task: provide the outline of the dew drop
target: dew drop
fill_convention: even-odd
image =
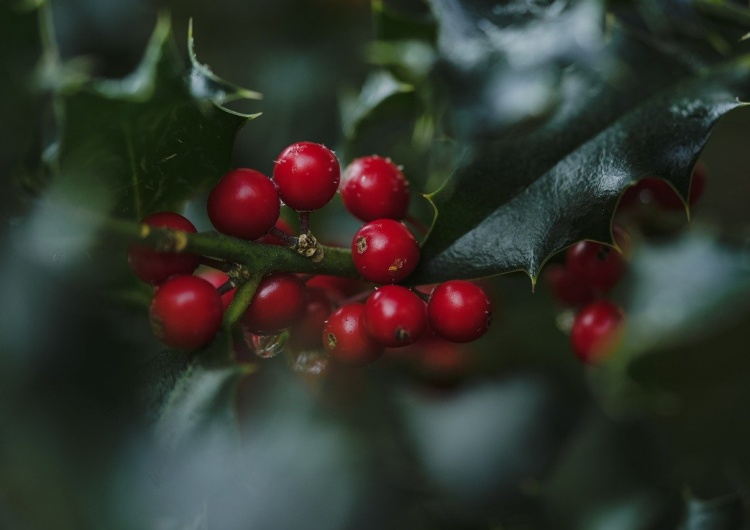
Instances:
[[[284,331],[278,334],[255,334],[246,329],[243,329],[243,335],[246,343],[256,355],[262,358],[271,358],[283,352],[289,337],[288,331]]]

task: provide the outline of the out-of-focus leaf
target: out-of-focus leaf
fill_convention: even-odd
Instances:
[[[494,137],[505,134],[508,128],[540,119],[548,115],[559,100],[558,87],[564,67],[574,62],[590,62],[602,46],[604,14],[602,2],[595,0],[580,0],[545,2],[530,2],[522,0],[495,3],[472,0],[434,0],[431,4],[439,25],[437,46],[440,56],[437,77],[446,84],[452,105],[454,124],[461,135],[467,137]]]
[[[185,202],[207,187],[228,169],[235,135],[252,116],[241,115],[219,106],[234,99],[258,97],[255,93],[234,86],[218,78],[196,60],[190,35],[191,68],[187,71],[178,55],[172,39],[169,19],[160,17],[141,64],[133,73],[120,80],[92,79],[72,87],[59,87],[60,144],[57,168],[59,173],[54,177],[53,193],[72,203],[121,217],[139,219],[148,213],[159,210],[179,210]]]
[[[33,188],[34,175],[39,165],[39,156],[41,149],[41,120],[44,108],[37,93],[32,90],[34,69],[42,57],[43,52],[40,31],[39,10],[16,3],[4,2],[0,7],[0,32],[3,36],[0,50],[0,96],[0,106],[3,118],[0,122],[0,173],[6,176],[0,182],[0,211],[3,217],[11,208],[18,191],[15,185],[19,182]]]
[[[687,501],[687,509],[683,523],[679,526],[679,530],[739,530],[744,527],[744,508],[740,498],[734,495],[728,497],[710,500],[703,500],[692,498]]]
[[[727,326],[745,310],[750,309],[750,243],[739,241],[723,241],[709,231],[694,228],[682,236],[668,243],[645,243],[637,249],[631,264],[631,289],[628,294],[628,335],[619,358],[630,359],[661,348],[678,346],[705,336],[721,326]]]
[[[750,279],[750,252],[746,242],[722,241],[710,233],[697,231],[670,243],[644,246],[633,256],[629,298],[624,305],[627,319],[621,346],[610,358],[591,373],[593,388],[607,410],[618,417],[641,416],[658,418],[674,461],[677,475],[686,483],[699,490],[714,488],[715,476],[728,469],[749,471],[750,463],[743,451],[750,443],[750,430],[745,420],[750,401],[750,388],[747,384],[750,360],[747,355]]]

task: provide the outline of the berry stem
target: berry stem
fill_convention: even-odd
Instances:
[[[297,242],[297,238],[288,234],[274,226],[269,230],[268,234],[269,234],[283,241],[287,246],[292,247],[296,246]]]
[[[222,284],[219,288],[218,286],[217,291],[220,296],[227,293],[228,292],[235,288],[235,286],[231,280],[229,280]]]
[[[231,264],[225,261],[211,258],[203,256],[201,256],[200,260],[200,264],[224,272],[228,272],[232,268]]]
[[[252,300],[263,276],[263,273],[254,273],[247,282],[238,287],[232,302],[225,312],[224,319],[225,326],[231,326],[237,322],[244,314]]]
[[[310,230],[310,211],[299,211],[300,229],[300,235],[307,234]]]
[[[331,275],[356,278],[358,276],[352,262],[350,249],[331,247],[317,244],[318,248],[323,249],[325,257],[322,261],[316,262],[301,255],[291,249],[280,246],[267,245],[224,235],[216,232],[188,233],[183,231],[152,227],[130,221],[103,217],[73,211],[72,215],[83,217],[89,222],[97,224],[103,233],[120,238],[127,242],[141,244],[162,252],[188,252],[243,264],[252,270],[262,274],[273,271]]]

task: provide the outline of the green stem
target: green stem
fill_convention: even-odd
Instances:
[[[251,302],[254,296],[258,286],[263,276],[261,273],[256,273],[251,276],[249,280],[239,287],[237,289],[230,305],[227,309],[224,318],[224,322],[225,326],[233,326],[242,316]]]
[[[260,273],[275,271],[332,275],[350,277],[358,277],[352,261],[350,250],[320,245],[324,250],[325,256],[321,262],[316,263],[288,248],[274,245],[267,245],[240,239],[213,232],[189,233],[162,228],[157,228],[128,221],[106,218],[97,220],[104,232],[132,243],[139,243],[161,251],[172,252],[190,252],[209,257],[234,261]]]

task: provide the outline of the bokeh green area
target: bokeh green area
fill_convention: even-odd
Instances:
[[[15,4],[1,7],[0,134],[0,221],[0,528],[19,529],[288,529],[409,528],[577,529],[745,528],[750,474],[750,398],[748,346],[750,255],[747,204],[750,188],[750,112],[739,108],[720,122],[703,156],[711,171],[707,191],[688,226],[682,213],[663,215],[648,207],[627,221],[634,239],[633,266],[613,296],[627,308],[632,320],[620,353],[600,369],[585,368],[575,360],[559,323],[567,318],[541,281],[533,293],[527,276],[517,272],[486,281],[497,309],[491,334],[469,347],[470,367],[460,375],[416,372],[395,361],[360,370],[336,368],[324,380],[297,375],[281,356],[257,362],[254,374],[193,367],[190,380],[170,378],[185,369],[187,358],[165,353],[149,332],[145,307],[149,293],[127,277],[123,244],[97,237],[96,227],[47,207],[48,174],[39,160],[54,160],[55,108],[43,85],[84,68],[102,77],[122,77],[138,66],[161,9],[170,11],[179,52],[188,64],[185,37],[191,16],[198,57],[224,78],[264,94],[263,100],[237,102],[235,111],[263,114],[239,131],[231,163],[270,172],[276,153],[299,139],[323,142],[349,158],[368,149],[394,149],[379,154],[409,157],[424,147],[408,123],[415,120],[413,93],[398,90],[355,143],[345,138],[362,84],[379,87],[372,61],[373,18],[369,2],[338,0],[171,2],[69,0],[51,4],[57,43],[71,70],[47,77],[37,18],[31,5]],[[336,202],[312,221],[322,237],[345,243],[358,226]],[[435,178],[446,174],[416,166],[413,179],[419,191],[434,191]],[[201,229],[208,229],[200,195],[187,208]],[[421,16],[427,8],[419,2],[396,2],[400,10]],[[476,119],[471,100],[458,118],[457,130]],[[173,414],[164,418],[153,409],[165,399],[173,401]],[[450,161],[451,143],[437,151]],[[419,202],[413,206],[422,217],[430,211]]]

